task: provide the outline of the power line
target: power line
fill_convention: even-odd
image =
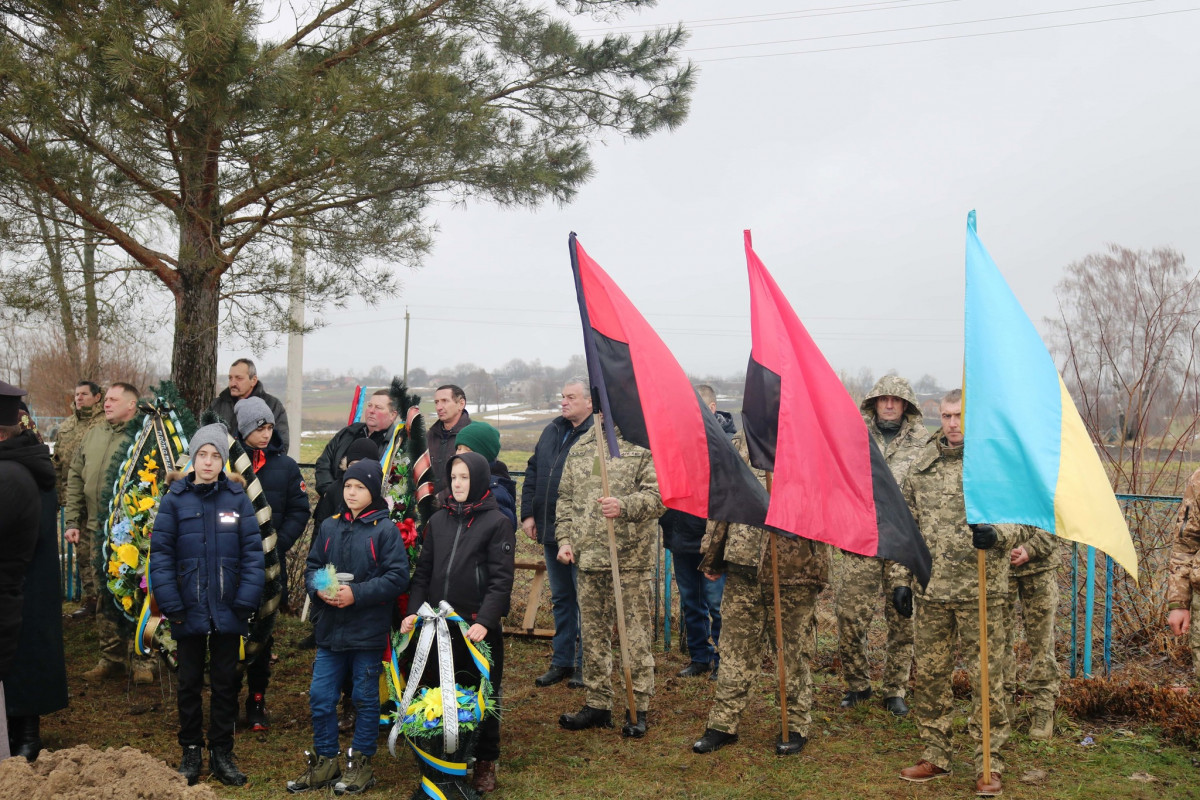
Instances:
[[[897,10],[962,2],[968,0],[927,0],[923,2],[905,2],[901,4],[901,0],[882,0],[879,2],[823,7],[765,14],[694,20],[682,20],[678,23],[690,30],[712,27],[719,27],[766,22],[772,22]],[[604,28],[581,29],[576,33],[588,35],[604,33],[653,33],[676,23],[663,23],[655,27],[648,27],[641,25],[616,26]],[[889,6],[871,8],[864,6]]]
[[[713,63],[725,61],[768,58],[782,56],[810,54],[888,47],[943,41],[1020,33],[1142,19],[1200,11],[1200,7],[1191,8],[1096,20],[1072,22],[1016,29],[944,36],[895,42],[877,43],[777,53],[740,55],[720,58],[698,60],[694,63]]]
[[[686,48],[683,52],[692,52],[775,45],[802,42],[922,30],[995,22],[1034,17],[1073,13],[1155,2],[1155,0],[1125,0],[1121,2],[1067,9],[1020,14],[1005,16],[953,22],[937,23],[906,27],[827,35],[763,42],[754,42],[743,44],[721,45],[693,48]]]

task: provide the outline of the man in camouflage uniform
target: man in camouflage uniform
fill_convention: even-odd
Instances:
[[[623,736],[639,738],[645,735],[649,702],[654,690],[654,661],[650,646],[653,629],[651,601],[657,520],[664,512],[651,452],[626,441],[616,432],[621,458],[609,458],[605,444],[610,496],[603,496],[597,437],[604,436],[601,424],[594,424],[568,452],[561,475],[556,511],[556,536],[559,546],[558,561],[578,564],[578,601],[580,610],[585,706],[576,714],[563,714],[558,721],[565,729],[578,730],[594,727],[612,727],[612,632],[616,617],[608,535],[608,519],[614,523],[636,716],[627,708]]]
[[[867,655],[868,628],[876,616],[881,588],[885,591],[884,613],[887,625],[887,643],[882,685],[885,708],[898,717],[909,713],[905,700],[912,657],[913,629],[911,619],[901,616],[890,601],[898,585],[911,586],[911,576],[906,569],[892,562],[844,552],[840,559],[836,606],[839,637],[838,652],[846,691],[840,705],[847,708],[871,698],[870,667]],[[902,483],[913,463],[921,455],[929,438],[917,398],[907,380],[897,376],[886,376],[880,379],[861,402],[860,409],[869,431],[885,458],[897,483]]]
[[[60,424],[56,437],[52,458],[56,474],[57,491],[60,502],[65,504],[70,467],[84,437],[91,428],[104,421],[101,388],[92,381],[80,381],[74,389],[74,413]],[[80,573],[81,589],[80,608],[69,616],[73,619],[85,618],[96,611],[97,587],[92,562],[91,540],[85,537],[76,547],[76,561]]]
[[[1031,650],[1031,661],[1025,684],[1032,697],[1031,723],[1029,729],[1030,738],[1044,740],[1053,737],[1054,711],[1059,690],[1059,675],[1055,652],[1054,628],[1059,596],[1057,571],[1061,565],[1061,557],[1055,537],[1044,531],[1026,526],[1025,533],[1029,538],[1010,552],[1011,570],[1007,603],[1010,616],[1006,624],[1008,638],[1005,653],[1004,689],[1007,698],[1014,699],[1019,687],[1016,672],[1016,603],[1020,600],[1026,640]]]
[[[704,556],[700,566],[709,580],[724,574],[722,658],[714,701],[703,736],[693,744],[693,752],[704,755],[736,741],[739,719],[746,706],[754,684],[760,675],[765,642],[775,642],[774,627],[773,569],[768,531],[748,525],[710,521],[703,545]],[[787,673],[788,743],[777,737],[776,754],[784,755],[799,754],[806,743],[811,723],[812,689],[809,663],[816,599],[828,582],[830,546],[802,538],[776,535],[776,548],[779,560],[780,606],[784,637],[782,659]],[[737,433],[732,440],[739,453],[748,463],[748,451],[744,433]],[[760,481],[765,482],[765,472],[754,470]]]
[[[116,382],[108,389],[103,405],[105,423],[93,426],[82,441],[72,461],[68,477],[66,503],[66,530],[63,538],[77,546],[86,539],[95,548],[104,516],[109,509],[100,507],[100,499],[116,453],[125,451],[133,442],[126,425],[136,416],[139,393],[132,384]],[[101,656],[96,666],[83,674],[85,680],[96,681],[125,674],[127,660],[132,648],[131,640],[121,638],[116,623],[105,613],[96,613],[96,628],[101,648]],[[139,656],[134,660],[133,681],[139,684],[154,683],[154,663],[152,658]],[[98,595],[108,598],[101,586],[106,577],[99,573],[93,557],[92,561],[80,561],[81,572],[92,572],[95,576]]]
[[[1005,769],[999,754],[1011,731],[1003,691],[1005,605],[1008,589],[1009,551],[1023,542],[1023,529],[1017,526],[968,525],[962,486],[963,465],[962,396],[958,389],[943,397],[940,407],[942,426],[912,467],[901,488],[931,553],[932,565],[928,586],[918,589],[914,620],[916,666],[914,707],[924,751],[918,763],[901,771],[900,778],[920,783],[949,774],[953,750],[951,740],[953,709],[952,675],[957,661],[955,643],[957,639],[973,683],[973,705],[968,727],[975,744],[976,794],[989,797],[1001,793],[1000,773]],[[979,684],[980,633],[978,607],[979,587],[976,549],[986,550],[987,625],[990,714],[990,774],[983,774],[982,729],[982,696]]]
[[[1172,632],[1179,637],[1191,631],[1191,646],[1194,672],[1200,679],[1200,637],[1197,626],[1191,625],[1193,612],[1200,613],[1200,469],[1190,476],[1186,486],[1179,514],[1177,536],[1171,553],[1168,580],[1168,623]]]

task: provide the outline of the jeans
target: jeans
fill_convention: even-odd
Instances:
[[[379,679],[382,669],[383,650],[366,650],[334,651],[319,647],[314,664],[310,695],[314,750],[318,756],[334,757],[339,753],[337,707],[345,675],[350,674],[353,678],[353,699],[358,713],[351,746],[363,755],[372,756],[376,753],[380,714]]]
[[[552,666],[582,670],[582,648],[579,643],[580,633],[580,614],[577,595],[577,567],[573,564],[564,565],[557,561],[558,543],[544,543],[544,552],[550,589],[555,631],[552,643]]]
[[[211,634],[206,636],[182,636],[177,639],[178,651],[178,708],[180,721],[179,744],[183,747],[204,745],[202,695],[206,650],[209,656],[211,689],[208,746],[214,750],[232,751],[240,679],[237,670],[240,642],[239,634]]]
[[[687,643],[691,661],[699,663],[719,663],[718,645],[721,627],[721,613],[720,609],[725,580],[724,575],[718,581],[711,581],[697,570],[703,556],[698,553],[673,553],[675,579],[678,587]]]

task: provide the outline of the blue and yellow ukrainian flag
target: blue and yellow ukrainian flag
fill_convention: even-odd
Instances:
[[[964,418],[965,441],[963,487],[969,523],[1024,523],[1104,551],[1137,580],[1137,558],[1126,523],[1094,445],[1046,347],[978,237],[974,210],[968,214],[966,255]]]

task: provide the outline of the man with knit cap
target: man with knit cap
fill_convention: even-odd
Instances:
[[[506,515],[516,528],[515,482],[510,477],[507,465],[497,459],[501,448],[499,431],[487,423],[472,421],[457,433],[455,453],[472,452],[480,454],[488,461],[491,474],[489,488],[498,503],[500,511]]]
[[[86,536],[95,547],[106,508],[99,505],[116,454],[127,452],[135,434],[129,423],[135,418],[140,395],[137,388],[128,383],[118,382],[111,385],[106,394],[103,406],[105,422],[89,429],[72,461],[67,484],[64,540],[76,545]],[[121,638],[116,624],[107,613],[97,613],[96,626],[102,654],[96,666],[82,675],[86,681],[95,681],[124,675],[133,648],[131,638]],[[133,662],[133,680],[135,684],[151,684],[155,678],[155,663],[152,658],[135,655]],[[80,563],[80,569],[95,571],[98,593],[106,580],[93,563]],[[102,602],[111,602],[111,597],[105,592]]]
[[[272,513],[272,525],[277,537],[276,549],[280,562],[281,596],[284,606],[288,603],[286,557],[289,550],[304,532],[310,515],[308,497],[298,464],[287,455],[269,405],[259,397],[252,396],[237,402],[235,406],[239,440],[245,448]],[[246,725],[256,731],[265,731],[268,727],[265,698],[270,676],[270,658],[257,658],[246,669],[248,696],[246,702]],[[264,643],[269,653],[273,645],[273,636]]]

